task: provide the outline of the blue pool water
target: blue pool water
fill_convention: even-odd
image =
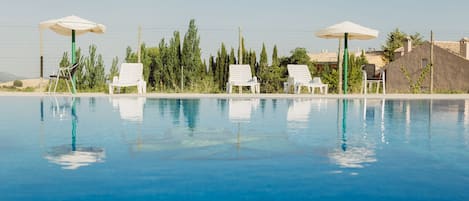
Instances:
[[[0,200],[262,200],[469,200],[469,100],[396,100],[360,99],[353,100],[319,99],[151,99],[132,97],[68,98],[60,97],[0,97]]]

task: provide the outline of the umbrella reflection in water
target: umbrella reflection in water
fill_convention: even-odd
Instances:
[[[338,100],[337,118],[338,132],[338,138],[340,142],[339,148],[334,149],[333,153],[329,153],[329,156],[332,161],[338,165],[343,168],[364,168],[364,165],[368,163],[372,163],[377,161],[375,151],[373,150],[374,146],[364,138],[361,136],[355,136],[361,138],[354,139],[351,134],[347,132],[347,116],[349,108],[349,100],[341,99],[343,100]]]
[[[93,147],[83,147],[77,146],[76,141],[77,128],[78,118],[76,108],[76,98],[72,98],[71,109],[72,131],[72,141],[71,145],[63,145],[54,147],[49,150],[44,157],[46,159],[50,162],[62,166],[62,169],[73,170],[77,169],[83,166],[87,166],[93,163],[100,162],[104,162],[105,152],[103,148]],[[59,108],[52,110],[55,111],[62,111],[65,106],[60,106]],[[63,118],[64,113],[61,113],[60,118]],[[57,99],[55,103],[58,103]]]

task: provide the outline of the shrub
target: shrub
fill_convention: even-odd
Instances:
[[[23,82],[19,80],[14,80],[13,85],[15,87],[22,87],[23,86]]]

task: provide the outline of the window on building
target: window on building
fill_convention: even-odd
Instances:
[[[421,67],[424,68],[426,68],[429,63],[427,58],[423,58],[421,63]]]

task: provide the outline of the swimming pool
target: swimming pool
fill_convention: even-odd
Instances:
[[[298,99],[261,99],[245,98],[223,99],[160,99],[137,97],[1,97],[0,102],[0,166],[0,200],[469,200],[469,100],[464,100]]]

